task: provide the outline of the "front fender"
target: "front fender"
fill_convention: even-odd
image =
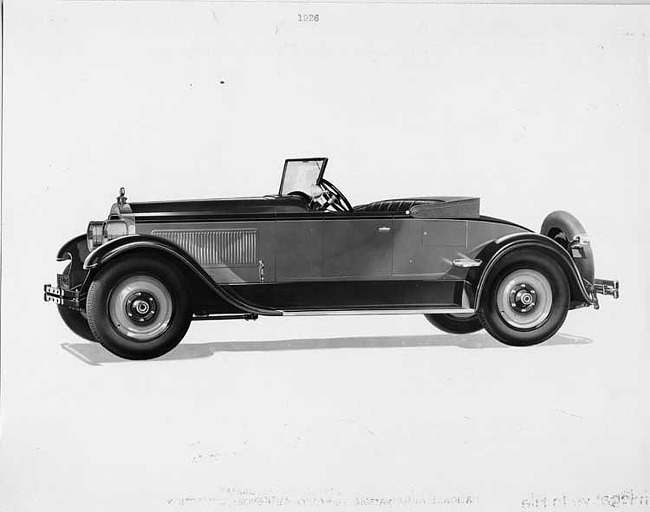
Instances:
[[[82,234],[66,242],[59,250],[56,257],[56,261],[70,261],[63,274],[65,280],[60,284],[64,284],[67,288],[71,289],[83,284],[88,273],[84,268],[83,264],[89,252],[86,241],[86,235]]]
[[[86,242],[87,238],[86,234],[82,234],[66,242],[59,250],[56,257],[57,261],[73,260],[77,259],[81,265],[89,253]]]
[[[568,279],[571,290],[571,301],[574,306],[586,303],[590,305],[595,303],[592,293],[587,289],[584,279],[571,255],[561,246],[551,239],[543,235],[535,233],[516,233],[499,238],[487,245],[481,252],[478,258],[487,263],[479,268],[470,279],[476,283],[475,308],[479,308],[484,291],[486,280],[491,271],[502,258],[514,251],[524,248],[532,248],[546,254],[557,262],[563,270]]]
[[[136,234],[124,236],[110,241],[100,246],[88,255],[84,262],[84,268],[93,273],[97,271],[104,265],[115,258],[132,252],[153,251],[170,258],[203,282],[220,298],[237,309],[249,313],[277,316],[283,314],[279,311],[265,309],[255,305],[247,303],[236,297],[217,284],[197,262],[194,258],[181,248],[168,240],[153,236]]]

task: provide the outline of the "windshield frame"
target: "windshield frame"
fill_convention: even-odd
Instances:
[[[293,191],[283,194],[283,190],[288,166],[292,162],[314,162],[314,161],[322,163],[319,174],[316,180],[316,185],[320,185],[322,179],[328,162],[328,157],[311,157],[309,158],[299,158],[285,159],[283,170],[282,177],[278,194],[280,196],[286,197],[288,195]],[[311,192],[305,192],[303,191],[306,195],[311,196]]]

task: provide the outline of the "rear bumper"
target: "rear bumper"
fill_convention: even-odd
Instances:
[[[66,286],[67,282],[67,276],[59,274],[57,277],[57,282],[58,286],[53,286],[49,284],[45,284],[43,288],[44,292],[44,296],[43,297],[45,302],[52,302],[58,305],[63,305],[73,309],[78,310],[81,308],[81,297],[78,289],[70,289]]]
[[[592,304],[595,309],[599,309],[598,294],[602,295],[611,296],[618,300],[620,294],[619,289],[619,282],[615,280],[595,279],[594,283],[591,287]]]
[[[613,296],[615,299],[619,299],[619,281],[615,280],[595,279],[595,282],[593,287],[593,291],[597,294]]]

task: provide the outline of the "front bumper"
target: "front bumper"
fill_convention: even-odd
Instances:
[[[82,298],[78,289],[69,289],[67,286],[67,276],[59,274],[57,277],[57,286],[53,286],[49,284],[44,284],[44,302],[53,302],[58,305],[63,305],[76,310],[81,310],[81,300]]]

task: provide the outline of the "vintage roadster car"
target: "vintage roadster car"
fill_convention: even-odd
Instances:
[[[44,300],[56,303],[61,317],[74,334],[99,343],[122,358],[143,359],[158,357],[174,348],[183,338],[192,320],[221,319],[256,319],[259,315],[422,314],[436,327],[448,333],[467,334],[482,329],[507,345],[526,346],[545,341],[560,329],[569,309],[598,305],[597,293],[619,297],[618,281],[595,279],[592,248],[581,224],[568,212],[556,211],[545,217],[539,234],[511,222],[480,215],[478,197],[424,197],[378,201],[353,207],[339,189],[323,177],[328,158],[286,159],[278,194],[255,198],[129,203],[122,189],[106,220],[89,222],[87,233],[71,240],[60,249],[57,260],[69,262],[55,286],[45,285]]]

